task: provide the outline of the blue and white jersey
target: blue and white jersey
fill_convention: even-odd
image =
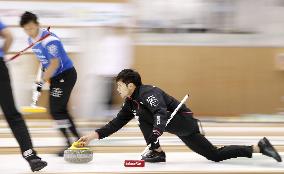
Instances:
[[[0,33],[3,29],[7,28],[5,27],[7,26],[0,21]],[[3,58],[4,56],[4,52],[2,48],[0,46],[0,58]]]
[[[51,33],[51,35],[46,38],[40,43],[32,47],[32,51],[34,52],[44,68],[48,68],[51,59],[55,59],[53,58],[59,59],[59,65],[52,77],[56,76],[64,71],[73,67],[73,64],[71,60],[64,49],[63,45],[60,40],[55,34]],[[40,29],[39,34],[34,40],[30,36],[28,39],[29,44],[31,44],[49,33],[49,31]]]

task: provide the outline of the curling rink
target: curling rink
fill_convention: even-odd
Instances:
[[[207,173],[280,173],[284,173],[284,163],[278,163],[272,159],[258,154],[254,155],[252,159],[242,158],[228,160],[219,163],[211,162],[196,154],[191,152],[167,152],[167,163],[146,163],[144,167],[124,167],[124,159],[139,159],[139,153],[94,153],[94,160],[86,164],[74,164],[65,162],[63,159],[52,154],[47,154],[41,155],[43,159],[48,160],[48,166],[39,173],[50,173],[54,174],[58,173],[71,174],[92,173],[96,174],[103,173],[196,173],[200,174]],[[1,169],[1,173],[9,174],[24,173],[32,173],[29,169],[28,163],[23,160],[20,155],[0,155]],[[284,155],[282,152],[282,158]]]
[[[47,173],[54,174],[58,173],[71,174],[87,174],[91,173],[95,174],[104,173],[174,173],[208,174],[227,173],[244,173],[284,173],[284,163],[277,163],[274,159],[258,154],[254,154],[252,158],[237,158],[217,163],[209,161],[205,158],[189,150],[176,136],[166,133],[160,139],[162,147],[166,151],[167,163],[145,163],[145,167],[124,167],[124,160],[136,160],[140,159],[140,154],[146,146],[139,129],[134,121],[129,123],[127,126],[108,138],[93,142],[89,145],[94,152],[94,159],[90,163],[84,164],[74,164],[66,162],[62,157],[57,157],[55,153],[64,148],[64,140],[54,126],[52,120],[31,120],[27,122],[33,141],[35,148],[43,159],[48,162],[48,166],[38,173]],[[284,158],[284,123],[277,121],[269,123],[265,122],[259,123],[250,122],[247,120],[241,124],[233,120],[230,122],[210,122],[210,120],[202,122],[203,128],[206,132],[206,136],[214,145],[221,146],[233,144],[238,145],[249,145],[256,144],[260,138],[264,136],[268,137],[271,142]],[[0,124],[0,169],[2,174],[9,174],[32,173],[27,162],[21,156],[16,142],[5,122],[3,120]],[[82,135],[106,123],[102,122],[76,121]]]

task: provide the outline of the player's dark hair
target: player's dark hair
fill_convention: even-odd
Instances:
[[[121,81],[126,84],[132,83],[137,87],[142,85],[141,77],[139,73],[137,71],[130,69],[124,69],[117,75],[116,80],[116,82]]]
[[[22,27],[30,22],[34,22],[35,24],[39,24],[38,19],[36,15],[28,11],[26,11],[26,12],[22,14],[20,21],[20,26]]]

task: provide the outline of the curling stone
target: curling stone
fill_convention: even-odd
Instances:
[[[71,163],[87,163],[93,160],[93,153],[89,148],[83,147],[80,148],[80,146],[79,142],[74,142],[71,147],[64,151],[64,160]]]

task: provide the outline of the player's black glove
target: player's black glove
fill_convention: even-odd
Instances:
[[[149,136],[148,140],[148,144],[152,144],[151,145],[150,149],[158,149],[160,146],[158,138],[163,134],[158,130],[157,129],[153,129],[153,131],[151,135]]]
[[[35,82],[35,87],[36,91],[41,92],[42,91],[43,83],[44,82]]]

